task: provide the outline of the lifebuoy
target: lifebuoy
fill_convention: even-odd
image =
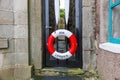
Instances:
[[[63,29],[61,29],[54,31],[49,37],[47,43],[47,45],[48,51],[51,53],[49,54],[56,58],[62,60],[64,60],[70,58],[74,53],[75,55],[75,53],[77,49],[77,40],[74,34],[71,32],[67,30]],[[69,51],[68,51],[64,53],[57,52],[54,47],[54,42],[56,37],[58,37],[59,36],[67,36],[65,37],[69,38],[70,43],[70,47]]]

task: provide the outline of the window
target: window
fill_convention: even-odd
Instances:
[[[109,37],[109,42],[113,43],[117,43],[120,44],[120,0],[109,0],[109,32],[108,35],[109,33],[108,39]]]

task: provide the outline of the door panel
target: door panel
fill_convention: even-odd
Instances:
[[[63,25],[65,24],[65,20],[60,19],[59,24],[57,25],[55,25],[55,17],[54,4],[54,0],[43,0],[43,31],[44,29],[43,38],[43,44],[44,48],[43,55],[44,59],[43,57],[44,65],[46,67],[69,67],[78,68],[76,67],[82,68],[82,1],[80,0],[70,0],[70,10],[68,22],[68,25]],[[59,60],[51,56],[48,51],[46,46],[47,40],[50,34],[54,31],[58,29],[62,29],[60,28],[65,29],[66,29],[70,31],[76,35],[77,40],[78,44],[78,48],[75,54],[76,55],[74,55],[70,58],[66,60]],[[55,49],[59,52],[66,52],[69,48],[69,42],[67,38],[62,36],[61,36],[57,38],[56,39],[54,45]],[[62,28],[61,26],[62,23]]]

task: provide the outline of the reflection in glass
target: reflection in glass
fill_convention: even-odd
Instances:
[[[113,8],[113,26],[112,24],[113,28],[113,37],[116,38],[120,38],[120,6],[117,6]]]

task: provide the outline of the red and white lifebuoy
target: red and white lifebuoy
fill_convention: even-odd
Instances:
[[[75,53],[77,49],[77,40],[74,34],[67,30],[63,29],[58,29],[60,30],[57,30],[50,35],[47,42],[47,46],[48,50],[52,56],[58,59],[62,60],[70,58],[74,53],[75,55]],[[64,53],[57,52],[54,47],[54,42],[56,37],[58,37],[59,36],[67,36],[65,37],[69,38],[70,43],[70,47],[69,51],[68,51]]]

